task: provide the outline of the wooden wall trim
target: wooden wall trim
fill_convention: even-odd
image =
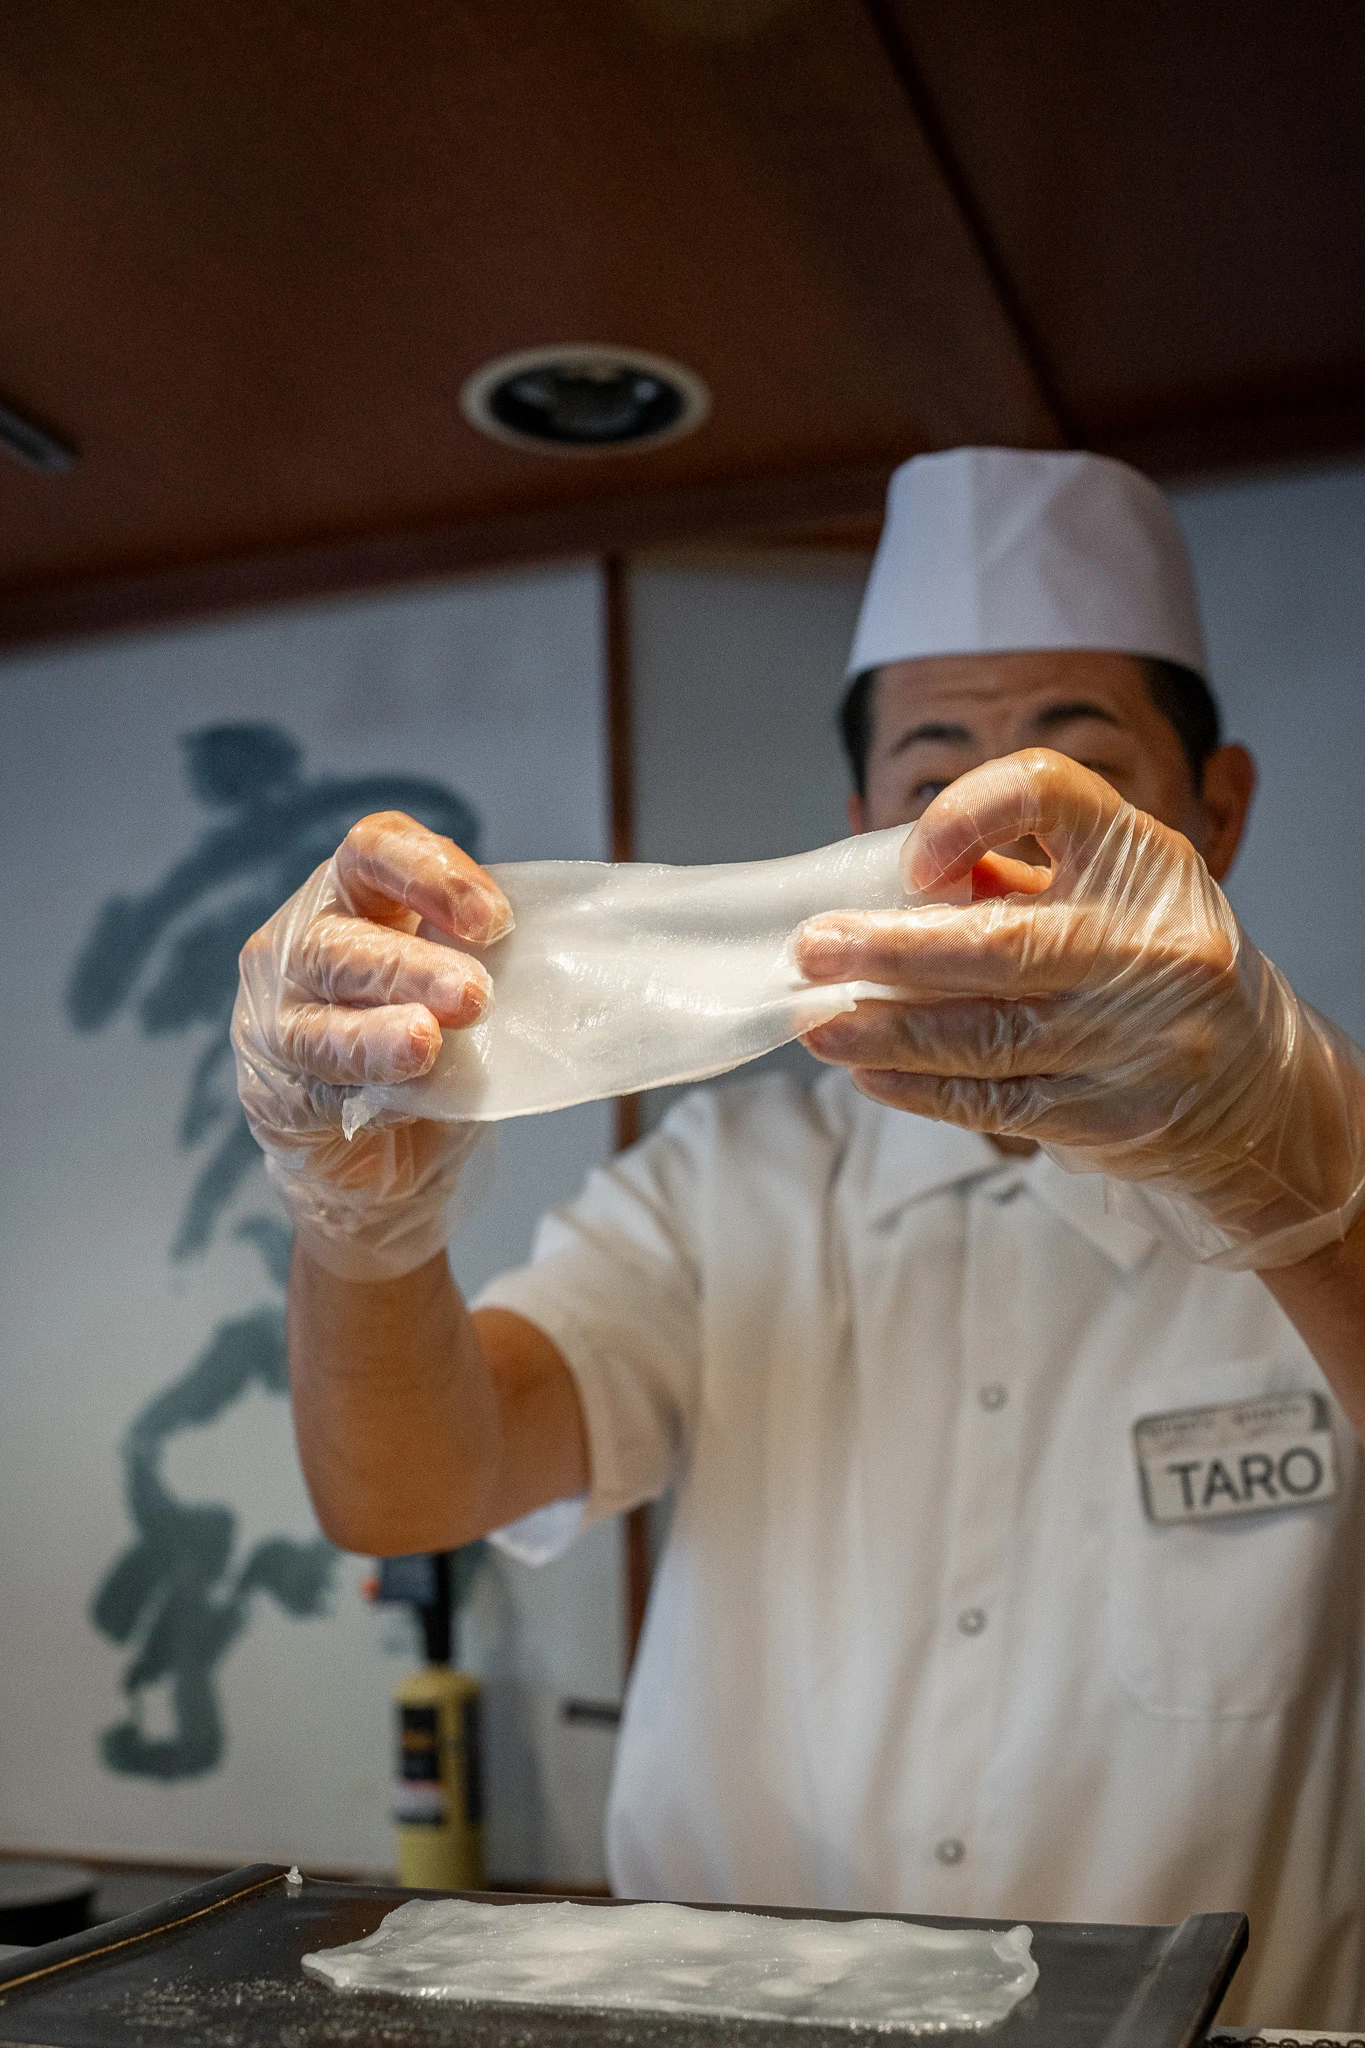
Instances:
[[[720,480],[704,487],[613,498],[546,511],[532,508],[463,524],[318,542],[308,547],[233,560],[155,565],[138,571],[0,595],[0,648],[135,630],[445,578],[467,572],[590,556],[606,557],[693,540],[807,528],[825,519],[870,516],[879,520],[889,473],[908,449],[813,472]]]
[[[634,794],[629,592],[629,564],[620,554],[611,554],[602,560],[605,681],[611,859],[618,862],[632,859],[634,851]],[[641,1505],[622,1519],[625,1674],[627,1679],[639,1646],[652,1575],[652,1552],[649,1508]],[[636,1142],[640,1134],[639,1097],[617,1097],[615,1105],[615,1145],[620,1152]]]
[[[628,565],[621,555],[609,555],[602,561],[606,678],[610,840],[612,862],[630,861],[634,852],[633,738],[630,663],[630,635]]]

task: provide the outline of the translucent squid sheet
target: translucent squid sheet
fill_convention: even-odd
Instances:
[[[304,1956],[303,1968],[341,1990],[394,1993],[433,2000],[492,2001],[544,2007],[670,2013],[928,2033],[986,2029],[1002,2021],[1038,1981],[1028,1926],[1001,1933],[967,1928],[945,1930],[875,1918],[845,1922],[793,1919],[665,1904],[601,1906],[557,1902],[489,1905],[443,1899],[406,1901],[364,1940]]]
[[[485,1020],[471,1030],[447,1031],[432,1071],[410,1082],[367,1087],[348,1100],[344,1114],[348,1135],[386,1109],[446,1121],[494,1121],[665,1084],[707,1078],[773,1049],[876,992],[866,983],[813,988],[796,970],[791,940],[802,920],[827,909],[898,909],[913,901],[900,880],[899,856],[909,833],[899,826],[784,859],[707,867],[556,862],[497,865],[490,870],[513,905],[516,927],[504,940],[475,952],[491,973],[495,1000]],[[443,941],[443,935],[426,925],[422,935]]]

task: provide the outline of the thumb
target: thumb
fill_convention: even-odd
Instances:
[[[999,847],[1029,836],[1035,837],[1060,871],[1075,871],[1122,808],[1124,802],[1105,780],[1064,756],[1037,747],[987,762],[956,780],[932,801],[905,845],[903,873],[908,890],[927,891],[965,879]],[[994,856],[982,879],[987,885],[982,894],[1007,893],[993,885],[1005,879],[1011,891],[1035,893],[1051,879],[1043,870],[1033,870],[1027,880],[1014,878],[1026,865]]]
[[[976,902],[1011,895],[1029,895],[1043,893],[1052,885],[1053,871],[1051,867],[1023,861],[992,852],[985,855],[974,865],[971,875],[972,902]]]

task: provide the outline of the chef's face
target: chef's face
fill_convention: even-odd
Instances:
[[[1239,746],[1220,747],[1210,758],[1198,790],[1177,732],[1151,699],[1141,664],[1131,656],[1107,652],[1063,650],[925,657],[884,665],[873,688],[873,726],[864,797],[850,797],[850,821],[857,832],[914,821],[944,786],[984,761],[1037,745],[1065,754],[1101,775],[1128,801],[1188,836],[1218,878],[1228,870],[1240,839],[1256,776],[1250,756]]]

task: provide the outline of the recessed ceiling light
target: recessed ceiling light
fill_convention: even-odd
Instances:
[[[693,430],[706,418],[710,404],[708,389],[694,373],[667,359],[632,349],[583,344],[568,344],[519,352],[488,363],[467,380],[460,397],[462,411],[473,425],[495,438],[546,454],[599,455],[653,447]]]
[[[75,451],[33,421],[5,406],[0,405],[0,448],[28,467],[52,473],[63,472],[73,467],[77,459]]]

